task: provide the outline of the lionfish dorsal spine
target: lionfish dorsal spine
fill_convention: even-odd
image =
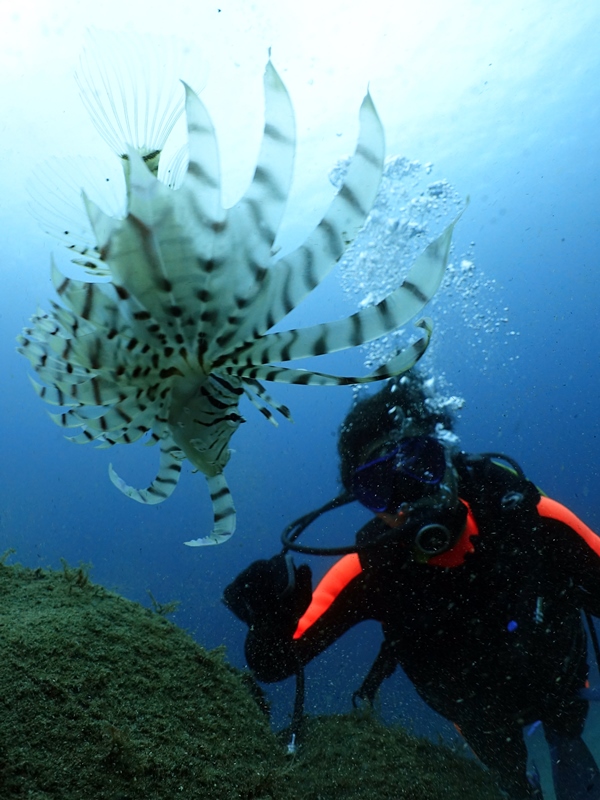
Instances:
[[[221,275],[216,269],[213,282],[215,290],[219,287],[226,288],[224,281],[234,282],[235,288],[231,304],[221,319],[218,336],[210,343],[208,359],[256,335],[259,329],[257,322],[265,310],[264,293],[272,270],[274,241],[284,212],[292,181],[296,139],[294,114],[289,94],[272,64],[268,62],[264,75],[265,119],[259,154],[252,181],[241,199],[227,211],[227,230],[230,246],[227,275]]]
[[[438,289],[446,268],[450,249],[452,233],[459,216],[426,249],[418,258],[401,285],[378,303],[367,307],[344,319],[328,323],[321,323],[313,326],[265,335],[253,343],[241,348],[229,358],[228,364],[266,364],[279,361],[290,361],[335,352],[367,343],[400,327],[419,314]]]
[[[272,256],[272,247],[283,216],[292,182],[296,141],[294,113],[288,92],[270,60],[265,70],[264,81],[265,105],[265,121],[259,154],[252,181],[241,199],[228,211],[234,222],[243,226],[244,234],[251,237],[251,246],[257,261],[267,264]]]
[[[183,183],[179,190],[180,196],[185,198],[194,217],[198,232],[203,236],[210,232],[217,232],[224,223],[225,213],[221,203],[221,181],[219,152],[214,127],[206,108],[200,99],[190,87],[184,83],[185,93],[185,104],[188,138],[188,165]]]
[[[284,317],[304,299],[331,271],[364,224],[374,201],[380,184],[385,154],[385,142],[383,128],[371,98],[367,93],[361,105],[359,135],[355,151],[351,159],[343,183],[320,222],[300,247],[276,262],[270,271],[263,298],[268,314],[263,314],[262,323],[256,329],[262,334]]]

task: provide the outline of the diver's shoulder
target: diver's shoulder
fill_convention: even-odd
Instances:
[[[462,451],[453,454],[453,461],[459,480],[459,495],[471,505],[475,514],[484,512],[511,516],[516,512],[535,511],[540,495],[539,490],[527,477],[518,463],[512,457],[499,453],[469,453]]]

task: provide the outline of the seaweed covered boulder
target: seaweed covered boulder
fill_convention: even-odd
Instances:
[[[182,797],[220,800],[270,797],[285,758],[256,703],[238,674],[228,667],[219,653],[209,653],[163,617],[90,582],[85,570],[66,568],[60,572],[1,565],[0,574],[0,798],[25,797],[35,800],[154,800]]]
[[[468,759],[447,747],[411,735],[399,726],[385,727],[370,713],[355,712],[347,715],[315,718],[308,721],[304,745],[300,749],[294,772],[288,779],[286,800],[501,800],[502,796],[488,774],[472,759]]]
[[[500,796],[479,766],[444,747],[414,738],[399,728],[386,728],[370,716],[358,714],[308,720],[305,741],[293,759],[285,755],[285,747],[271,731],[247,676],[228,666],[220,652],[208,652],[164,617],[90,582],[85,568],[56,571],[7,566],[0,561],[0,799],[7,800],[174,800],[348,800],[497,800]]]

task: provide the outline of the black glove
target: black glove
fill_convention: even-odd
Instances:
[[[312,574],[309,566],[305,564],[295,567],[290,554],[278,554],[270,559],[255,561],[241,573],[224,591],[223,602],[238,618],[252,628],[260,628],[273,627],[278,633],[293,632],[298,621],[310,603],[312,596]]]

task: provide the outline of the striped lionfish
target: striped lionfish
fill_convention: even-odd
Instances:
[[[37,312],[19,339],[19,350],[27,357],[43,384],[32,383],[41,399],[64,410],[50,416],[60,427],[81,429],[71,440],[77,443],[95,442],[100,448],[142,440],[160,444],[159,472],[147,488],[137,489],[126,484],[110,465],[110,479],[125,495],[143,504],[162,503],[175,490],[184,458],[205,475],[213,504],[214,526],[210,535],[185,543],[196,546],[225,542],[235,530],[235,509],[223,472],[230,456],[229,441],[243,420],[237,408],[244,394],[268,420],[277,424],[270,408],[290,420],[290,411],[268,395],[260,381],[315,385],[347,385],[381,380],[409,369],[427,349],[433,324],[428,319],[418,321],[424,335],[370,374],[360,377],[345,377],[275,365],[355,347],[397,329],[419,313],[439,287],[447,261],[454,222],[419,256],[401,285],[380,302],[340,320],[282,332],[269,332],[320,283],[341,257],[366,220],[376,196],[384,162],[384,131],[369,93],[361,103],[359,138],[342,185],[320,222],[299,247],[282,256],[273,247],[290,188],[295,150],[295,122],[289,94],[270,60],[264,74],[265,122],[258,160],[251,183],[239,201],[227,209],[221,205],[219,159],[214,128],[204,104],[190,87],[184,84],[189,163],[177,188],[157,179],[162,144],[129,141],[123,159],[127,203],[124,215],[108,215],[83,192],[83,200],[95,241],[88,247],[71,245],[88,275],[83,281],[67,277],[52,263],[52,280],[62,305],[53,301],[49,313]],[[110,111],[97,107],[96,125],[113,146],[118,137],[108,123]],[[101,103],[95,91],[87,104]]]

